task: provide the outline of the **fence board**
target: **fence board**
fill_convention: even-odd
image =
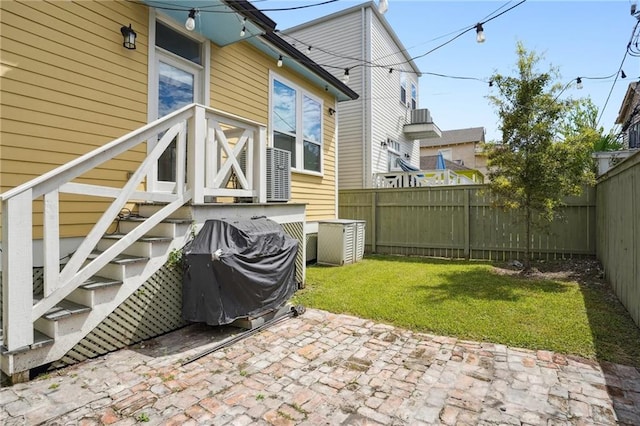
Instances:
[[[517,222],[517,213],[494,207],[486,186],[468,186],[429,187],[402,189],[379,189],[343,190],[339,192],[339,204],[340,218],[367,220],[366,251],[388,254],[417,255],[494,260],[520,259],[525,251],[524,225]],[[569,197],[561,211],[563,218],[553,222],[546,231],[534,231],[532,257],[546,259],[595,255],[595,190],[591,188],[578,197]]]
[[[638,212],[640,212],[640,152],[637,152],[600,179],[596,187],[597,203],[597,255],[603,265],[605,272],[605,277],[638,326],[640,326],[640,222]]]

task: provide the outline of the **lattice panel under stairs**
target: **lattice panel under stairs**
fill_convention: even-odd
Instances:
[[[296,280],[301,288],[304,286],[305,251],[306,248],[304,230],[304,222],[292,222],[281,224],[281,225],[285,233],[291,237],[297,239],[299,244],[295,261],[296,265]]]
[[[83,339],[60,360],[56,363],[55,367],[69,365],[113,351],[166,333],[177,329],[187,324],[182,318],[182,274],[179,268],[172,267],[165,265],[113,312],[97,327]]]

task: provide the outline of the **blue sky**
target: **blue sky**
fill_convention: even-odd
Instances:
[[[484,25],[486,43],[478,44],[475,40],[475,30],[471,31],[436,51],[415,61],[421,71],[450,75],[487,79],[496,71],[502,74],[513,74],[516,61],[516,41],[524,42],[525,47],[542,55],[541,71],[547,71],[549,64],[557,67],[561,76],[560,81],[565,84],[577,77],[602,77],[614,74],[618,70],[637,19],[630,14],[631,0],[587,1],[551,1],[530,0]],[[454,36],[462,29],[483,20],[490,14],[503,6],[502,11],[518,3],[518,0],[490,2],[484,1],[465,1],[389,0],[389,9],[385,16],[411,56],[421,55]],[[419,108],[429,108],[436,123],[442,130],[480,126],[486,128],[488,141],[500,137],[496,112],[485,97],[492,92],[487,83],[424,75],[420,78],[419,97]],[[278,23],[277,29],[284,29],[362,3],[355,0],[342,0],[331,4],[292,11],[264,12]],[[640,78],[640,58],[627,55],[623,68],[628,77],[623,80],[618,78],[600,122],[606,131],[612,128],[628,84]],[[569,85],[562,97],[590,97],[601,111],[613,84],[613,78],[595,80],[583,79],[583,90],[577,90],[574,84]],[[255,6],[261,9],[298,6],[317,3],[321,0],[254,1]]]

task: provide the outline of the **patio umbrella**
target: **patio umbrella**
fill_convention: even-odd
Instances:
[[[409,172],[420,171],[420,169],[414,166],[410,163],[402,159],[397,159],[397,163],[404,172]]]
[[[441,152],[439,152],[437,156],[436,165],[436,170],[445,170],[446,168],[446,166],[444,158]]]

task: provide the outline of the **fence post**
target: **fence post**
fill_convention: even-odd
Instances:
[[[463,197],[464,199],[464,255],[466,260],[470,260],[470,194],[471,188],[465,188]]]
[[[372,253],[376,253],[376,243],[377,237],[376,233],[377,225],[377,190],[372,190],[371,216],[372,220],[371,221],[371,238],[372,240],[371,245],[371,249]]]

